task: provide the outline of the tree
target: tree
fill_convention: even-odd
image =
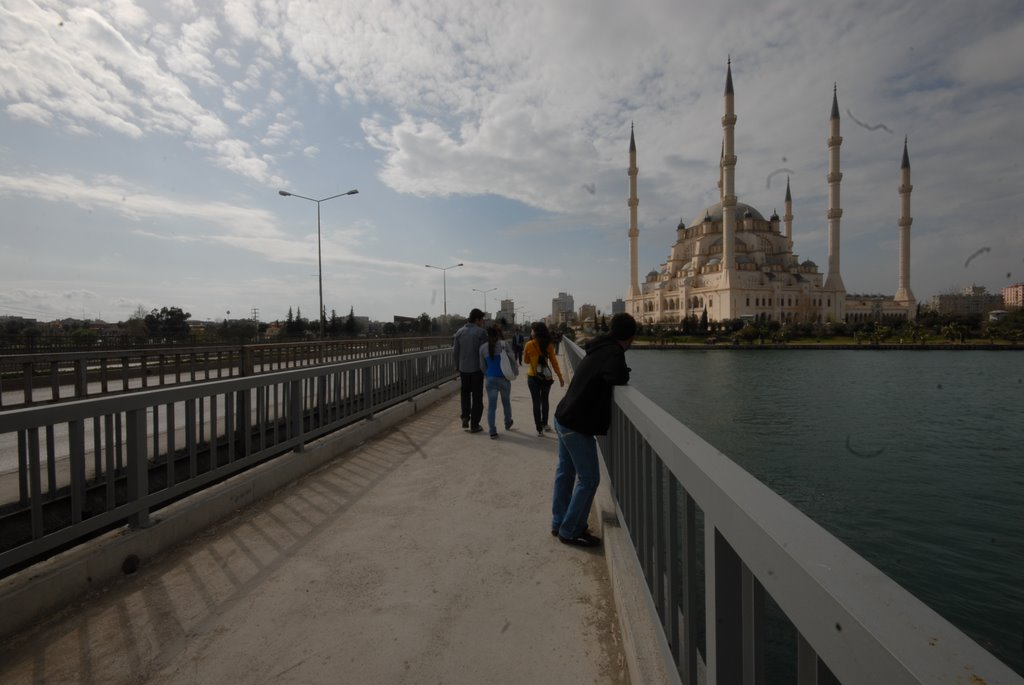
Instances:
[[[343,325],[343,331],[346,336],[354,337],[358,332],[358,326],[354,314],[354,307],[350,307],[350,312]]]
[[[708,330],[708,323],[709,323],[707,310],[705,306],[702,312],[699,323],[699,332],[704,335]]]
[[[178,340],[187,338],[190,331],[187,320],[192,317],[190,313],[185,312],[179,307],[163,307],[159,310],[153,309],[145,318],[145,323],[150,337],[163,339]]]
[[[417,329],[420,334],[426,335],[431,332],[431,320],[429,314],[424,312],[418,317],[417,324],[418,324]]]
[[[301,309],[296,307],[296,314],[293,316],[291,308],[289,308],[288,316],[286,320],[285,329],[286,335],[290,337],[299,337],[303,336],[307,328],[307,321],[301,317]]]
[[[73,342],[76,346],[86,348],[95,346],[99,338],[98,331],[88,328],[82,327],[73,331],[70,336]]]

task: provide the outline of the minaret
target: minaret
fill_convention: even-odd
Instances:
[[[737,118],[734,112],[734,95],[731,71],[731,57],[727,65],[727,76],[724,95],[725,114],[722,118],[724,133],[724,147],[722,161],[722,214],[723,228],[721,261],[723,277],[722,286],[729,286],[730,273],[734,267],[734,248],[736,225],[735,167],[737,159],[734,146],[734,128]]]
[[[722,200],[723,194],[723,181],[724,169],[722,161],[724,158],[724,136],[723,139],[721,148],[720,161],[720,176],[717,185],[719,189],[720,193],[720,201]]]
[[[900,231],[899,274],[899,285],[893,300],[897,303],[908,306],[908,319],[914,319],[916,301],[910,287],[910,231],[912,220],[910,208],[912,187],[911,180],[911,172],[906,137],[905,139],[900,174],[900,183],[899,190],[901,211],[898,223]]]
[[[840,303],[845,301],[845,289],[840,272],[840,222],[842,215],[840,204],[840,184],[842,177],[840,170],[840,148],[843,140],[840,134],[840,119],[835,84],[830,121],[830,134],[827,141],[829,152],[829,172],[827,177],[829,190],[829,207],[827,212],[828,226],[828,272],[824,286],[824,290],[835,292],[836,301],[833,306],[833,311],[842,312]]]
[[[637,181],[638,169],[636,163],[636,149],[632,122],[631,125],[631,134],[629,150],[629,166],[628,171],[630,190],[630,196],[628,201],[630,220],[628,235],[630,251],[630,279],[628,295],[629,300],[637,297],[641,294],[638,278],[638,207],[639,201],[637,193]]]
[[[792,240],[792,222],[794,217],[792,213],[792,201],[790,189],[790,181],[787,175],[787,184],[784,205],[784,214],[783,218],[785,225],[785,236],[787,240],[787,249],[792,252],[793,241]]]

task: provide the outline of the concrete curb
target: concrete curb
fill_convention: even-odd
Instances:
[[[243,508],[317,469],[367,440],[458,391],[461,385],[456,381],[450,381],[357,423],[306,445],[304,451],[283,455],[159,510],[149,528],[139,529],[124,526],[0,580],[0,613],[4,618],[0,628],[0,639],[6,639],[126,573],[132,573],[138,565],[236,513]]]
[[[622,524],[609,486],[610,480],[602,458],[600,464],[602,484],[599,488],[594,502],[603,541],[604,552],[620,624],[625,654],[631,683],[681,685],[681,680],[662,630],[660,621],[627,530]]]

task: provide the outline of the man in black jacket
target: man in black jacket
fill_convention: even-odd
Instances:
[[[569,387],[554,413],[554,426],[558,436],[559,453],[553,491],[552,518],[552,535],[556,535],[562,543],[586,547],[598,546],[602,542],[586,530],[591,507],[600,479],[595,435],[607,434],[611,419],[611,405],[614,386],[628,383],[630,370],[625,364],[625,352],[631,345],[637,330],[636,320],[628,314],[620,313],[612,318],[608,335],[597,338],[587,346],[587,353],[576,369]]]

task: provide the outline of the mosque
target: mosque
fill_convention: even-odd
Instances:
[[[680,222],[668,258],[657,270],[651,270],[641,284],[638,277],[638,237],[637,152],[632,127],[629,150],[630,279],[625,309],[643,324],[676,324],[688,316],[700,318],[705,311],[710,322],[737,319],[805,323],[884,321],[891,322],[914,320],[917,306],[910,287],[910,196],[912,189],[906,139],[904,145],[898,192],[901,200],[898,288],[894,296],[855,296],[846,293],[840,269],[840,224],[843,213],[840,203],[840,149],[842,142],[837,94],[834,89],[827,144],[829,153],[828,184],[828,271],[824,275],[812,260],[801,261],[793,251],[793,203],[787,178],[783,218],[774,213],[767,219],[757,209],[738,200],[735,193],[735,167],[734,130],[736,119],[730,60],[727,69],[724,98],[723,139],[719,181],[720,201],[699,213],[687,224]]]

